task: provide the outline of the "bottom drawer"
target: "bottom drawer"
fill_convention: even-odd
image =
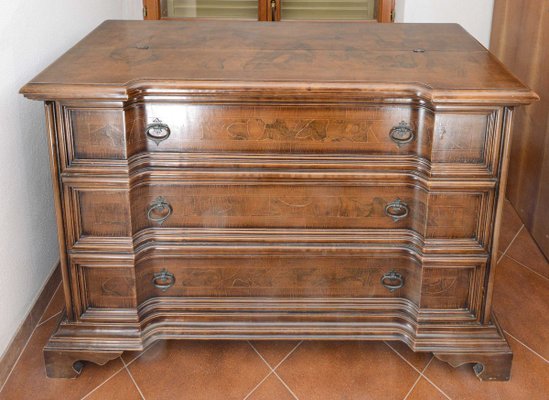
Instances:
[[[485,262],[452,257],[433,260],[425,259],[422,264],[414,257],[405,253],[349,255],[340,253],[336,250],[329,253],[283,255],[275,254],[227,256],[198,254],[186,255],[155,252],[146,256],[134,265],[133,261],[121,262],[115,259],[96,258],[85,255],[72,254],[72,304],[75,317],[108,318],[113,311],[130,313],[135,317],[140,305],[154,298],[206,299],[237,298],[257,299],[259,305],[262,299],[287,299],[301,301],[317,299],[405,299],[416,305],[422,319],[438,320],[445,317],[440,311],[457,313],[467,319],[478,318],[483,302],[483,290],[486,268]]]
[[[417,262],[407,257],[375,258],[367,257],[276,257],[260,256],[261,257],[205,258],[165,257],[143,261],[136,265],[137,299],[139,304],[153,297],[163,296],[208,297],[266,297],[270,298],[373,297],[404,297],[419,305],[421,267]]]

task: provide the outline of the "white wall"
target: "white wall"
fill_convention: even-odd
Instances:
[[[3,353],[29,311],[49,275],[58,261],[58,252],[43,107],[40,102],[25,99],[17,92],[23,85],[105,19],[141,18],[141,0],[11,0],[2,2],[2,11],[0,15],[0,49],[2,56],[0,66],[0,217],[0,355]]]
[[[395,18],[396,22],[435,23],[459,23],[471,34],[487,48],[489,45],[494,0],[396,0]]]

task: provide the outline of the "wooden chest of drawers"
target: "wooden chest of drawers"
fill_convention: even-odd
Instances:
[[[488,52],[457,25],[386,25],[354,23],[133,22],[107,21],[21,90],[28,98],[45,100],[67,313],[44,350],[49,377],[77,376],[84,360],[102,364],[126,350],[141,350],[160,339],[271,339],[402,340],[416,351],[428,351],[455,366],[471,362],[480,379],[508,379],[512,354],[492,314],[491,301],[513,108],[536,100],[536,95],[520,83]]]

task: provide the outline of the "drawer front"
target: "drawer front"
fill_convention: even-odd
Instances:
[[[103,160],[108,165],[121,163],[129,157],[147,152],[192,153],[206,152],[239,155],[251,154],[276,155],[304,154],[320,156],[325,154],[370,156],[417,156],[431,161],[434,175],[446,175],[475,174],[493,176],[497,173],[499,154],[500,111],[496,109],[434,112],[421,107],[403,106],[288,106],[219,105],[168,103],[147,103],[130,106],[126,109],[92,108],[68,105],[64,107],[65,133],[59,139],[67,154],[62,154],[62,166],[83,163],[90,167],[92,161]],[[103,165],[94,161],[93,167]]]
[[[297,183],[293,185],[160,185],[154,184],[137,187],[131,192],[133,225],[134,233],[143,229],[151,227],[236,228],[299,228],[322,229],[378,228],[389,228],[412,229],[422,233],[426,218],[426,192],[411,186],[400,185],[386,187],[374,186],[331,186],[308,185]]]
[[[163,184],[155,180],[127,189],[104,188],[93,183],[65,185],[65,216],[67,223],[67,244],[70,249],[77,242],[111,247],[132,245],[132,237],[146,229],[164,230],[175,229],[212,230],[212,235],[231,235],[231,230],[240,229],[301,230],[325,230],[327,234],[349,229],[372,230],[410,230],[427,240],[442,240],[465,239],[472,245],[486,246],[489,239],[493,190],[467,192],[446,190],[428,191],[410,184],[380,183],[353,185],[343,183],[307,184],[302,180],[291,184],[238,183],[229,179],[224,184],[191,183]]]
[[[486,263],[472,260],[466,261],[459,257],[432,260],[427,257],[421,265],[415,258],[402,252],[382,253],[366,251],[359,255],[335,249],[322,251],[311,249],[307,254],[289,249],[284,255],[266,252],[252,255],[249,250],[234,248],[231,254],[214,256],[181,249],[172,249],[168,252],[156,250],[138,257],[135,265],[131,260],[121,261],[116,257],[106,258],[87,253],[75,253],[71,255],[71,285],[75,289],[72,300],[76,313],[84,318],[101,318],[101,312],[108,319],[115,312],[122,318],[135,318],[135,312],[139,305],[153,298],[243,298],[280,299],[361,298],[365,299],[400,298],[410,300],[419,310],[419,318],[436,321],[442,312],[458,313],[453,318],[475,319],[479,317],[483,301],[482,295],[486,269]]]
[[[430,133],[433,129],[434,123],[432,114],[422,108],[402,107],[353,107],[345,108],[329,106],[261,106],[235,105],[227,106],[165,104],[148,104],[132,107],[126,111],[129,155],[147,151],[158,152],[248,152],[261,153],[394,154],[417,154],[428,157],[430,149]]]
[[[162,257],[139,262],[136,266],[137,296],[139,304],[153,297],[258,297],[281,298],[362,297],[404,297],[418,304],[420,291],[420,268],[418,263],[408,257],[381,258],[369,257],[355,257],[351,259],[343,257],[277,257],[273,256],[243,257],[209,258]]]

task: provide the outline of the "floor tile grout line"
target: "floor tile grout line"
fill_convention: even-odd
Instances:
[[[292,350],[277,364],[273,370],[273,372],[275,375],[279,380],[296,400],[299,400],[297,396],[291,389],[284,380],[280,377],[276,371],[280,365],[286,361],[300,346],[303,342],[303,340],[297,343],[297,345],[292,348]]]
[[[253,344],[249,341],[247,341],[248,343],[256,353],[264,362],[273,372],[294,352],[303,342],[304,341],[301,341],[289,351],[289,353],[273,368],[260,353]]]
[[[159,342],[156,342],[151,345],[144,350],[138,355],[130,361],[127,364],[124,360],[124,364],[128,366],[130,366],[130,365],[141,357],[158,343]]]
[[[261,359],[267,366],[271,371],[272,373],[274,370],[273,368],[266,360],[249,340],[246,342],[251,346],[254,351]]]
[[[422,375],[424,375],[424,373],[430,365],[434,359],[435,358],[433,354],[432,356],[420,373]]]
[[[273,370],[271,368],[270,371],[255,387],[245,396],[243,400],[247,400],[265,381],[273,374]]]
[[[260,386],[266,379],[274,373],[274,369],[260,353],[256,348],[251,342],[251,341],[247,340],[247,342],[253,350],[267,366],[269,368],[270,372],[252,389],[244,399],[245,400],[249,398]]]
[[[410,366],[417,372],[421,375],[419,376],[425,379],[432,385],[448,399],[451,400],[451,398],[441,389],[428,378],[424,373],[427,369],[434,359],[436,357],[432,356],[431,358],[422,371],[421,371],[414,366],[402,355],[395,349],[391,346],[389,345],[387,341],[383,342],[392,350]]]
[[[432,361],[436,358],[433,356],[421,373],[421,376],[428,382],[433,386],[443,395],[449,400],[452,400],[445,392],[430,379],[424,374],[432,362]]]
[[[38,324],[32,331],[27,340],[25,344],[21,350],[16,360],[6,378],[4,382],[0,388],[0,394],[9,380],[12,374],[16,367],[19,362],[22,355],[26,349],[34,334],[38,327]]]
[[[292,348],[288,354],[274,367],[275,372],[279,366],[288,359],[290,355],[294,353],[297,349],[303,343],[303,339],[302,341],[298,342],[298,344]]]
[[[423,378],[434,387],[445,397],[449,400],[452,400],[445,392],[430,379],[425,375],[422,375]]]
[[[434,358],[434,356],[431,356],[430,360],[428,362],[425,366],[421,372],[420,370],[418,377],[407,394],[403,400],[409,399],[408,398],[415,388],[419,382],[423,377],[423,373],[428,367],[430,365]]]
[[[391,346],[390,345],[387,341],[383,341],[387,346],[403,360],[412,368],[418,373],[421,375],[423,373],[411,363],[402,355],[395,349]]]
[[[146,400],[144,395],[142,391],[131,373],[127,365],[121,356],[120,357],[125,369],[129,376],[139,393],[142,399],[142,400]]]
[[[274,375],[279,379],[279,380],[286,388],[296,400],[300,400],[299,399],[297,396],[290,388],[283,379],[279,376],[275,370],[273,370]]]
[[[544,357],[540,354],[534,350],[522,341],[517,338],[506,330],[504,330],[505,334],[509,335],[512,338],[527,349],[543,360],[544,362],[549,364],[549,360]]]
[[[299,400],[297,396],[295,394],[281,377],[277,374],[276,370],[290,355],[294,353],[297,348],[303,343],[303,340],[302,340],[288,352],[288,354],[273,368],[253,345],[250,341],[247,341],[248,343],[257,354],[271,370],[271,373],[274,374],[296,400]]]
[[[21,357],[28,345],[38,327],[41,325],[40,322],[44,314],[51,303],[55,295],[63,283],[61,281],[56,288],[54,292],[39,319],[37,324],[32,331],[20,352],[17,358],[0,389],[0,394],[7,383],[19,361]]]
[[[520,265],[525,268],[534,273],[542,278],[546,280],[549,280],[549,277],[547,277],[541,274],[530,267],[524,263],[516,259],[509,255],[506,255],[507,257]]]
[[[510,242],[501,256],[497,261],[497,262],[501,261],[506,254],[518,236],[524,228],[525,226],[523,223],[521,226]]]
[[[83,400],[87,398],[105,384],[113,378],[125,368],[123,365],[122,367],[117,370],[110,376],[105,380],[94,388],[89,392],[80,399]]]
[[[422,375],[420,374],[419,374],[416,380],[405,396],[403,400],[407,400],[412,392],[413,392],[414,388],[417,386],[418,382],[422,379]]]
[[[47,304],[38,321],[37,326],[38,326],[47,321],[42,321],[42,319],[48,308],[52,303],[55,296],[60,289],[62,285],[62,281],[61,281],[56,288]],[[48,320],[50,319],[49,317]]]
[[[64,310],[61,310],[38,324],[37,327],[39,327],[43,325],[48,322],[54,318],[58,317],[63,311]]]

